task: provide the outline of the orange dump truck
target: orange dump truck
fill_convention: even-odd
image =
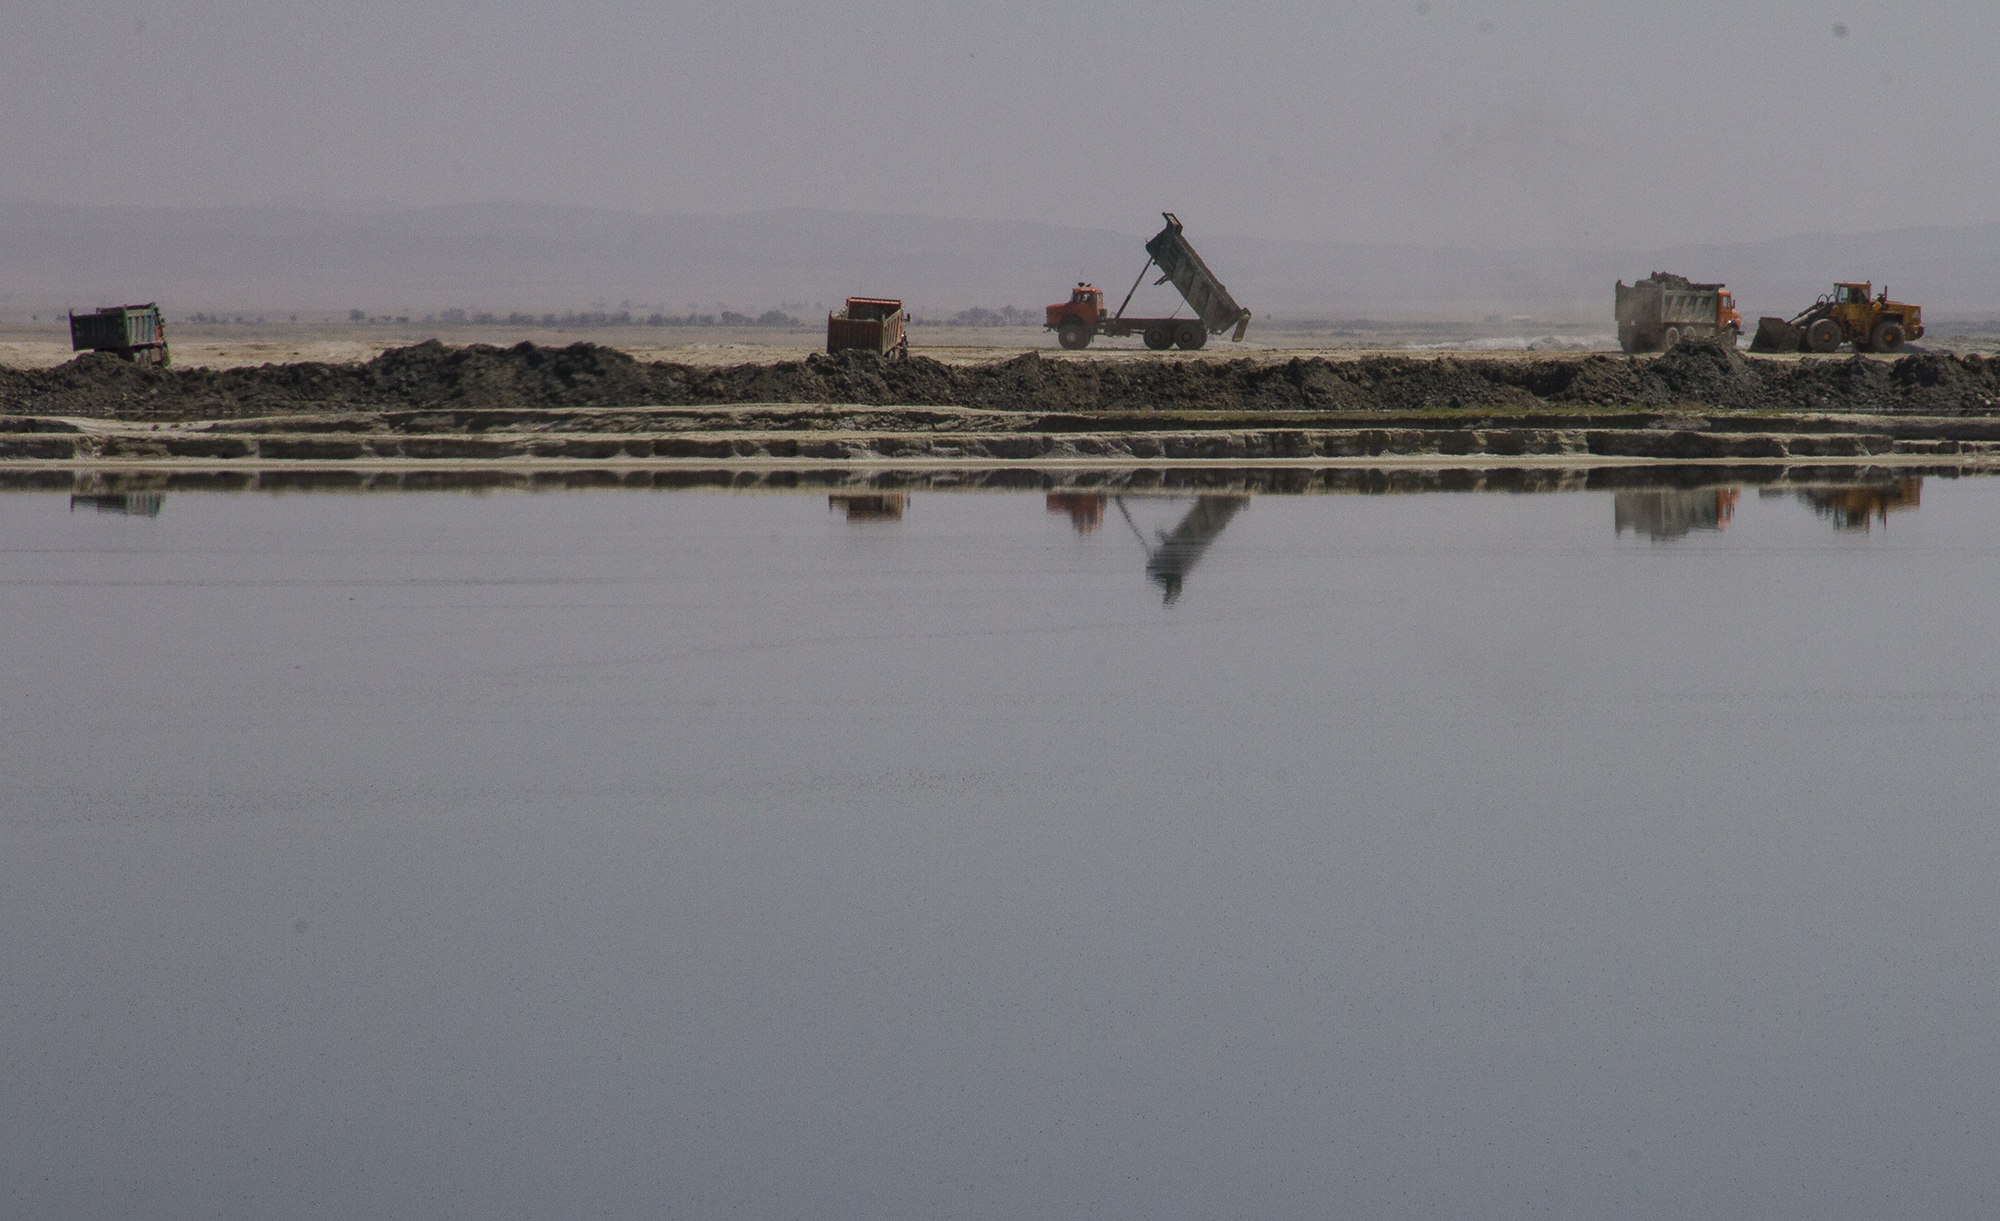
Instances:
[[[1162,213],[1167,226],[1146,244],[1148,260],[1116,314],[1105,310],[1103,291],[1088,283],[1079,282],[1067,301],[1046,307],[1045,329],[1054,330],[1063,349],[1082,349],[1099,335],[1118,337],[1139,334],[1148,348],[1159,350],[1177,346],[1189,350],[1204,346],[1210,334],[1234,329],[1233,340],[1241,343],[1251,316],[1250,311],[1239,306],[1182,234],[1182,225],[1172,213]],[[1156,284],[1171,281],[1197,315],[1192,318],[1127,318],[1123,314],[1140,282],[1156,264],[1163,273]]]

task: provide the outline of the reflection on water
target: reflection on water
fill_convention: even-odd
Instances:
[[[1740,495],[1740,488],[1721,488],[1632,490],[1616,492],[1614,500],[1615,534],[1622,535],[1628,528],[1656,540],[1665,540],[1681,537],[1695,530],[1722,530],[1729,523]]]
[[[1630,489],[1614,493],[1614,533],[1621,535],[1628,529],[1659,541],[1681,538],[1695,531],[1719,531],[1726,528],[1734,515],[1742,488],[1729,487]],[[1787,483],[1758,489],[1761,500],[1794,497],[1818,516],[1829,520],[1836,530],[1866,532],[1874,521],[1885,521],[1891,511],[1913,511],[1921,506],[1922,476],[1912,475],[1885,482],[1878,475],[1863,474],[1856,482]]]
[[[0,606],[12,646],[0,679],[0,1141],[5,1217],[680,1216],[938,1218],[1637,1218],[1987,1221],[2000,1194],[2000,946],[1995,945],[2000,658],[1986,641],[2000,569],[2000,479],[1938,480],[1915,529],[1836,535],[1802,507],[1839,503],[1844,520],[1917,503],[1914,471],[1312,469],[907,471],[443,472],[422,496],[406,472],[342,473],[326,496],[267,471],[212,485],[25,471],[0,503]],[[174,490],[177,513],[142,521],[65,502]],[[1633,492],[1620,519],[1679,545],[1601,534],[1606,503]],[[1882,632],[1924,590],[1923,631]]]
[[[1247,496],[1201,496],[1171,531],[1156,531],[1157,544],[1150,544],[1130,514],[1124,497],[1116,498],[1119,511],[1147,553],[1146,575],[1163,588],[1163,604],[1171,604],[1179,598],[1185,578],[1234,516],[1250,502]]]
[[[902,494],[835,494],[828,497],[830,510],[844,510],[847,522],[895,521],[903,519],[908,497]]]
[[[1058,491],[1048,493],[1045,502],[1048,513],[1065,513],[1078,534],[1087,534],[1101,527],[1108,495],[1103,492]]]
[[[1798,500],[1812,509],[1816,515],[1829,519],[1836,530],[1868,531],[1873,521],[1886,522],[1891,511],[1912,511],[1920,507],[1921,477],[1912,477],[1887,485],[1837,486],[1815,486],[1798,489]]]
[[[116,493],[93,492],[71,494],[69,507],[73,513],[80,504],[98,512],[130,516],[156,517],[160,514],[163,502],[163,494],[154,492],[138,492]]]
[[[1757,487],[1761,499],[1793,497],[1840,531],[1867,531],[1890,514],[1920,508],[1923,473],[1865,468],[1706,467],[1566,470],[1351,469],[1066,471],[998,470],[931,472],[775,471],[428,471],[70,472],[41,470],[0,471],[0,490],[70,490],[69,506],[122,516],[159,517],[167,489],[270,492],[324,490],[399,491],[619,488],[674,490],[708,487],[748,490],[840,486],[867,488],[829,493],[828,506],[853,523],[900,521],[910,505],[907,488],[1043,488],[1047,512],[1066,515],[1078,535],[1099,530],[1114,488],[1138,492],[1201,490],[1195,505],[1175,527],[1147,540],[1121,500],[1119,508],[1147,551],[1147,571],[1173,603],[1187,574],[1252,493],[1335,493],[1386,494],[1443,491],[1563,492],[1601,489],[1613,491],[1614,534],[1637,533],[1659,542],[1729,527],[1745,484]],[[1937,472],[1954,478],[1973,473],[1946,466]],[[1684,482],[1725,473],[1729,482]]]
[[[0,468],[0,491],[65,492],[79,495],[179,492],[373,492],[642,490],[824,491],[847,496],[934,490],[1014,490],[1063,496],[1141,492],[1197,494],[1338,494],[1391,495],[1454,492],[1543,493],[1749,487],[1790,491],[1805,487],[1891,487],[1926,476],[1955,478],[1985,473],[1959,465],[1905,466],[1729,464],[1676,465],[1655,463],[1640,466],[1464,467],[1422,465],[1391,467],[1130,467],[1107,469],[1012,467],[874,469],[852,466],[797,468],[420,467],[381,469],[230,468],[76,472],[57,468]]]

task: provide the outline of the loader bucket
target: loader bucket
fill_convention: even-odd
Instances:
[[[1797,352],[1803,349],[1804,329],[1781,318],[1765,316],[1760,318],[1758,328],[1750,346],[1752,352]]]

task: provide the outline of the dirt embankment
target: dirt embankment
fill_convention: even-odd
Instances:
[[[1211,411],[1407,412],[1445,410],[1508,414],[1546,410],[1672,409],[1946,415],[1985,414],[2000,404],[2000,360],[1919,352],[1891,361],[1862,358],[1763,360],[1691,343],[1655,358],[1556,354],[1542,360],[1370,356],[1357,359],[1092,361],[1043,359],[1033,354],[985,365],[949,365],[920,357],[896,364],[859,352],[778,363],[711,367],[638,361],[616,350],[593,345],[450,348],[431,342],[389,351],[363,364],[298,363],[222,370],[153,368],[94,353],[49,370],[0,370],[0,413],[146,420],[226,419],[322,412],[460,408],[540,409],[771,403],[956,406],[994,410],[1086,412]]]

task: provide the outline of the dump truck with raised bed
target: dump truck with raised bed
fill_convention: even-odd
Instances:
[[[79,314],[72,310],[69,315],[73,351],[89,350],[114,353],[139,363],[169,364],[170,357],[162,316],[156,303],[101,308],[91,313]]]
[[[1209,336],[1233,329],[1232,341],[1242,342],[1252,313],[1236,302],[1183,235],[1181,223],[1173,213],[1162,213],[1167,225],[1145,245],[1149,257],[1117,312],[1106,311],[1102,290],[1086,282],[1079,282],[1066,302],[1046,307],[1045,329],[1054,330],[1063,349],[1082,349],[1100,335],[1114,337],[1140,335],[1148,348],[1161,350],[1176,346],[1189,350],[1203,347]],[[1171,282],[1195,313],[1196,318],[1128,318],[1123,315],[1141,281],[1156,264],[1162,273],[1156,284]]]
[[[1905,341],[1923,336],[1920,306],[1889,300],[1886,287],[1879,294],[1871,296],[1872,282],[1840,282],[1833,291],[1788,320],[1775,317],[1762,317],[1751,345],[1752,351],[1833,353],[1844,343],[1851,342],[1856,351],[1890,353],[1898,351]]]
[[[908,341],[905,327],[906,319],[900,300],[858,297],[848,297],[842,311],[829,311],[827,347],[829,353],[853,349],[873,351],[893,361],[907,357]]]
[[[1741,314],[1734,308],[1733,297],[1721,283],[1693,283],[1683,276],[1658,271],[1630,286],[1617,281],[1614,308],[1620,347],[1627,352],[1668,351],[1685,338],[1707,339],[1733,346],[1741,333]]]

